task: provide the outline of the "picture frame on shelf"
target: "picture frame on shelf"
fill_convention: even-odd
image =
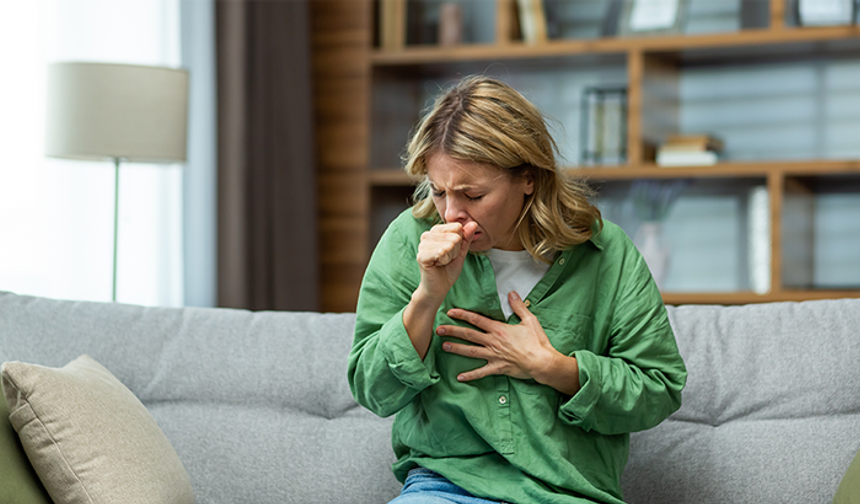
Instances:
[[[687,0],[624,0],[618,27],[618,36],[659,35],[683,33],[687,12]]]
[[[855,14],[855,5],[854,0],[797,0],[798,20],[801,26],[828,26],[849,25],[854,24]]]

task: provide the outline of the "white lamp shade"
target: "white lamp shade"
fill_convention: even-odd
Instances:
[[[48,86],[46,152],[47,156],[88,160],[102,160],[106,158],[122,158],[130,162],[167,163],[186,161],[188,90],[188,73],[183,70],[161,67],[118,64],[66,62],[48,65]]]

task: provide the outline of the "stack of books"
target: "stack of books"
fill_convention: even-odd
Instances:
[[[661,166],[693,166],[712,165],[717,163],[719,154],[723,148],[722,141],[710,135],[703,134],[699,135],[670,135],[664,144],[659,147],[656,158],[657,164]]]

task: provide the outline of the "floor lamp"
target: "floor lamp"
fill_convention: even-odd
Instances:
[[[46,156],[83,160],[113,160],[115,174],[114,198],[113,273],[112,300],[117,300],[117,262],[118,240],[119,180],[120,162],[166,163],[182,162],[186,160],[188,93],[188,75],[187,71],[171,68],[121,64],[65,62],[48,65],[48,78]]]

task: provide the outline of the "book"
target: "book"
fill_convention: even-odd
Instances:
[[[656,161],[659,166],[691,166],[712,165],[717,163],[719,154],[723,148],[723,142],[714,136],[706,134],[696,134],[692,135],[670,135],[665,142],[657,149]]]
[[[670,135],[665,142],[660,148],[661,151],[704,151],[708,150],[720,153],[723,149],[723,142],[718,138],[711,135],[703,134],[695,135]]]
[[[547,28],[546,17],[543,0],[517,0],[521,30],[524,42],[528,44],[537,44],[547,42]]]
[[[398,50],[404,48],[406,39],[406,0],[380,0],[380,46],[386,50]]]
[[[713,165],[718,162],[718,156],[716,152],[712,151],[666,151],[662,149],[657,153],[656,163],[661,166],[698,166]]]
[[[496,33],[496,42],[500,44],[506,44],[512,41],[521,39],[521,33],[518,10],[516,0],[497,0]]]
[[[849,25],[853,23],[854,19],[854,0],[799,0],[798,11],[800,21],[803,26],[818,26]]]

